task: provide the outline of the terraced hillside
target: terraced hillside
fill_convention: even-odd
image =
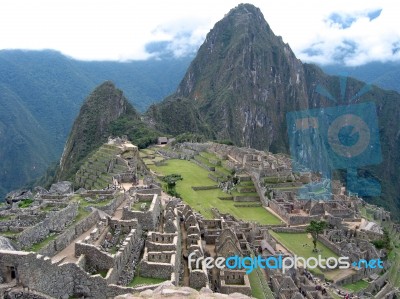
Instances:
[[[94,189],[102,189],[107,187],[112,184],[112,180],[113,176],[129,171],[129,167],[126,161],[119,156],[124,150],[114,144],[105,144],[95,151],[80,168],[75,177],[75,182],[77,187],[82,187],[89,190]]]

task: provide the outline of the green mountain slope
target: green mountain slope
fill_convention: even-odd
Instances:
[[[0,141],[1,162],[0,199],[9,191],[20,187],[29,181],[41,175],[50,163],[59,159],[74,120],[78,114],[83,101],[90,91],[106,80],[112,80],[118,87],[123,88],[128,98],[138,109],[143,110],[153,103],[159,101],[175,89],[182,77],[191,58],[124,62],[90,62],[73,60],[54,51],[39,51],[1,50],[0,55],[0,103],[2,108],[0,114],[0,123],[7,123],[7,129],[3,131]],[[9,142],[16,136],[26,136],[31,139],[28,143],[29,149],[21,151],[15,142]]]
[[[155,141],[158,135],[155,131],[148,129],[141,121],[140,116],[124,96],[122,91],[116,88],[112,82],[106,81],[95,89],[87,98],[81,107],[80,112],[74,123],[62,155],[59,168],[56,177],[57,180],[64,180],[73,178],[83,160],[92,152],[97,149],[106,142],[109,136],[127,135],[136,144],[145,142],[145,140]]]

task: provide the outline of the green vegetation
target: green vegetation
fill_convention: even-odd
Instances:
[[[390,236],[388,231],[385,227],[383,230],[383,235],[382,239],[377,240],[373,241],[372,242],[377,249],[382,249],[384,248],[389,251],[393,249],[392,248]]]
[[[162,181],[166,183],[165,185],[166,191],[169,195],[176,197],[180,197],[180,195],[176,190],[176,183],[184,178],[179,174],[170,174],[165,176],[162,179]]]
[[[184,160],[168,160],[165,166],[148,165],[151,169],[163,175],[166,175],[179,173],[184,180],[177,182],[176,189],[182,197],[184,201],[188,203],[191,207],[199,212],[205,217],[209,219],[214,218],[210,208],[216,208],[223,213],[229,213],[237,218],[249,221],[255,221],[261,224],[278,224],[282,222],[279,219],[270,213],[263,207],[235,207],[235,202],[231,200],[222,200],[217,197],[225,197],[229,195],[218,189],[194,191],[191,186],[208,186],[215,185],[215,182],[208,178],[208,171],[204,169],[192,162]]]
[[[141,207],[145,202],[146,206],[146,210],[148,210],[150,206],[151,202],[152,201],[139,201],[139,202],[132,204],[132,205],[131,209],[135,211],[142,211]]]
[[[5,231],[1,232],[0,231],[0,235],[7,237],[13,237],[17,235],[18,233],[19,235],[19,232]]]
[[[11,215],[4,215],[0,216],[0,221],[6,221],[11,220],[15,218],[15,216]]]
[[[313,251],[317,252],[317,245],[318,237],[322,232],[323,234],[324,229],[328,227],[327,222],[323,221],[319,221],[311,220],[311,221],[309,225],[306,229],[306,232],[311,234],[313,241],[314,248]]]
[[[129,116],[125,116],[118,119],[111,123],[110,128],[110,133],[114,136],[119,136],[126,135],[130,141],[131,141],[140,148],[145,148],[151,144],[155,144],[157,142],[157,138],[162,134],[152,129],[144,123],[139,119],[136,119]]]
[[[274,298],[273,294],[268,285],[265,277],[261,270],[258,268],[252,271],[249,275],[249,279],[252,293],[251,296],[258,299],[270,299]]]
[[[369,283],[364,280],[360,280],[356,282],[351,284],[347,284],[342,286],[343,288],[350,291],[357,292],[368,287]]]
[[[51,234],[43,240],[42,241],[32,245],[31,247],[26,250],[29,251],[37,252],[48,244],[58,236],[58,235],[54,233],[52,234]]]
[[[100,270],[100,272],[99,270],[97,274],[100,274],[104,279],[106,277],[109,270]]]
[[[25,199],[19,202],[18,205],[19,208],[27,208],[31,206],[33,202],[33,199],[32,199],[28,198],[30,199]]]
[[[317,247],[319,248],[319,252],[313,251],[313,242],[312,238],[313,237],[309,238],[307,233],[278,233],[271,230],[270,233],[274,237],[281,243],[289,250],[294,254],[306,258],[313,257],[317,257],[317,259],[319,254],[323,258],[333,257],[338,258],[338,255],[331,250],[323,244],[317,240]],[[312,272],[319,273],[323,273],[318,269],[313,269]]]
[[[174,91],[182,78],[193,57],[185,57],[178,59],[152,59],[140,61],[118,62],[82,61],[74,60],[54,51],[36,51],[6,50],[0,52],[0,104],[2,108],[0,112],[0,131],[2,137],[0,141],[0,168],[2,172],[0,176],[0,199],[9,191],[18,188],[42,175],[51,162],[58,161],[61,155],[72,124],[78,113],[83,100],[97,85],[107,80],[112,80],[117,86],[123,90],[129,100],[141,111],[145,111],[149,105],[162,99]],[[49,182],[53,179],[54,171],[44,180]],[[38,185],[44,186],[44,182]]]
[[[128,286],[130,287],[134,287],[142,285],[150,285],[157,284],[161,283],[165,281],[165,279],[153,278],[144,277],[135,275],[135,276],[131,282]]]

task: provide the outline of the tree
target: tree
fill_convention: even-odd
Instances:
[[[179,194],[175,191],[176,182],[183,179],[181,175],[179,174],[171,174],[164,177],[163,176],[162,182],[163,180],[166,184],[166,190],[169,195],[179,197]]]
[[[318,221],[312,220],[309,225],[306,229],[306,232],[311,234],[311,235],[313,239],[314,248],[313,251],[316,252],[317,252],[317,242],[319,234],[323,233],[324,229],[328,226],[326,221]]]

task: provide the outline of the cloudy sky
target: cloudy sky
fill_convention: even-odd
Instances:
[[[176,56],[188,55],[197,49],[215,23],[219,20],[232,8],[243,1],[228,0],[218,1],[205,0],[201,1],[123,0],[0,0],[0,49],[54,49],[78,59],[91,60],[122,60],[145,59],[159,55],[160,51],[168,51]],[[299,58],[304,61],[328,64],[336,61],[350,65],[357,65],[372,61],[400,60],[400,29],[397,12],[397,1],[385,0],[249,0],[253,4],[260,8],[275,34],[282,36],[284,41],[288,43]]]

